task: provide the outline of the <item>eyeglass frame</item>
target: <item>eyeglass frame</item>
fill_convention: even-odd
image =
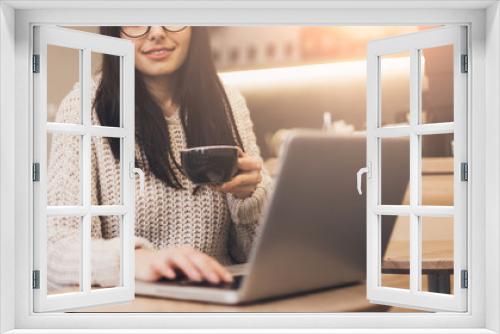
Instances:
[[[120,27],[120,31],[125,35],[130,38],[141,38],[147,35],[150,31],[152,26],[147,26],[147,27],[146,31],[142,34],[137,36],[133,36],[128,34],[124,31],[123,27]],[[161,26],[164,31],[167,32],[180,32],[186,29],[188,27],[186,26],[182,26],[182,28],[178,30],[171,30],[166,27],[168,27],[170,26]]]

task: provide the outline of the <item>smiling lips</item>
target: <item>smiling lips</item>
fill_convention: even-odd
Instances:
[[[147,57],[151,59],[158,60],[166,58],[168,58],[175,49],[175,48],[154,48],[147,51],[143,51],[142,53]]]

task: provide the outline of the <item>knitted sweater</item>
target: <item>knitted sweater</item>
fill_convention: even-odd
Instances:
[[[145,191],[141,195],[139,180],[135,180],[135,247],[158,249],[180,245],[189,245],[213,257],[223,264],[228,264],[244,262],[248,255],[255,235],[259,217],[271,187],[271,179],[266,170],[262,169],[262,180],[249,198],[241,199],[203,186],[193,194],[193,185],[178,169],[175,173],[185,189],[175,189],[168,187],[151,172],[142,149],[136,143],[135,156],[144,166],[145,180]],[[79,280],[81,247],[80,234],[81,218],[54,216],[48,218],[48,252],[47,267],[49,292],[67,285],[78,285]],[[76,136],[54,133],[49,157],[48,184],[48,205],[81,205],[80,194],[82,174],[80,170],[80,139]],[[91,255],[92,284],[103,287],[118,286],[120,279],[120,221],[118,216],[92,216],[91,233],[92,238]],[[120,204],[120,163],[114,159],[107,138],[93,137],[91,141],[91,204],[96,205]],[[248,108],[243,97],[236,89],[226,86],[225,88],[245,150],[250,156],[260,156]],[[56,122],[67,123],[80,123],[80,91],[77,83],[73,89],[63,100],[56,115]],[[177,110],[172,117],[164,117],[170,132],[172,150],[175,160],[180,163],[180,150],[186,147],[185,133]],[[97,114],[92,110],[92,125],[99,125]],[[92,86],[92,99],[95,95],[96,82]]]

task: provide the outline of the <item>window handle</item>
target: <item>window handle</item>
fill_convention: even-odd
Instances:
[[[362,195],[362,176],[363,174],[367,174],[367,178],[370,178],[371,176],[371,172],[370,163],[368,163],[368,165],[358,170],[357,175],[357,189],[359,194]]]
[[[145,184],[145,175],[143,171],[139,168],[136,168],[133,160],[129,165],[130,177],[132,179],[134,179],[136,174],[139,176],[140,184],[140,190],[141,194],[144,194]]]

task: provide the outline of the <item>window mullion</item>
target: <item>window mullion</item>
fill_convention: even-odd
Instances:
[[[82,283],[81,287],[83,292],[90,292],[91,288],[91,223],[92,219],[91,214],[91,138],[90,130],[91,124],[90,86],[91,74],[91,52],[88,48],[81,51],[81,65],[80,69],[81,87],[81,105],[83,125],[85,131],[82,142],[82,161],[83,196],[82,201],[85,212],[82,223],[82,233],[81,237],[82,251],[81,271],[82,279]]]
[[[134,278],[136,273],[130,270],[129,271],[131,259],[124,253],[132,248],[131,241],[134,234],[131,235],[124,229],[129,227],[125,223],[124,217],[122,214],[119,219],[120,223],[120,236],[121,240],[120,251],[120,286],[129,287],[131,284],[132,279],[129,277],[131,272],[133,272]],[[125,73],[124,72],[124,61],[123,57],[119,57],[119,66],[120,80],[119,84],[120,94],[120,101],[119,105],[120,111],[120,122],[119,126],[126,134],[128,125],[125,121],[124,108],[125,104],[124,97],[124,86],[123,82]],[[122,185],[126,183],[125,179],[130,177],[129,173],[126,172],[125,168],[130,168],[128,165],[129,161],[126,153],[128,148],[129,147],[125,147],[125,138],[120,138],[120,181]],[[124,185],[120,188],[120,197],[122,204],[126,203],[125,198]],[[130,218],[128,221],[133,227],[135,222],[130,222]],[[131,202],[135,202],[135,191],[134,193],[134,197]],[[129,152],[134,152],[134,158],[135,156],[135,148]],[[130,203],[126,209],[130,211]],[[127,142],[131,139],[127,138]],[[135,117],[135,112],[133,114]]]
[[[428,135],[441,134],[445,134],[449,133],[453,135],[455,126],[454,127],[454,122],[444,122],[442,123],[435,123],[423,124],[419,124],[415,126],[416,133],[419,135]]]
[[[419,218],[412,209],[416,207],[420,202],[420,178],[419,176],[421,163],[420,158],[420,150],[419,139],[416,131],[419,121],[420,98],[419,79],[420,68],[419,63],[419,49],[412,49],[410,55],[410,126],[411,130],[410,137],[410,292],[415,293],[419,290],[420,284],[420,256],[421,248],[420,239]]]
[[[83,135],[88,133],[92,136],[100,137],[104,137],[121,138],[127,136],[127,130],[122,128],[103,126],[87,126],[76,124],[59,123],[53,122],[47,122],[47,130],[52,133],[59,133],[73,135]]]

